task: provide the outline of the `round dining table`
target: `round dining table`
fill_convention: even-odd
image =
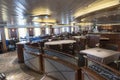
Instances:
[[[72,52],[73,55],[74,53],[74,48],[73,44],[77,42],[74,40],[57,40],[59,41],[54,41],[46,42],[45,44],[46,48],[48,48],[60,51],[65,52]],[[71,49],[70,47],[71,45]]]
[[[74,40],[57,40],[59,41],[54,41],[46,42],[45,45],[56,45],[67,44],[71,44],[77,42]]]
[[[81,39],[79,38],[83,39],[86,39],[86,36],[71,36],[76,39]]]

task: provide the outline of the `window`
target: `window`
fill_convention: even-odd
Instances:
[[[59,28],[55,28],[54,31],[55,34],[59,34],[60,32],[59,33]]]
[[[46,28],[46,32],[45,30],[46,34],[50,34],[50,29],[48,28]]]
[[[40,36],[41,34],[40,28],[34,28],[34,32],[35,36]]]
[[[28,35],[27,34],[27,29],[25,28],[18,28],[19,38],[25,38],[26,36],[30,36]]]

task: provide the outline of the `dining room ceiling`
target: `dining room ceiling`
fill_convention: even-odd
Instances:
[[[28,24],[31,20],[31,17],[29,16],[45,15],[50,15],[50,17],[56,19],[58,23],[65,23],[69,22],[73,20],[73,15],[72,17],[73,12],[79,8],[84,8],[82,7],[86,6],[95,1],[96,0],[0,0],[0,20],[1,24],[3,22],[7,22],[9,24],[16,24],[20,21],[17,20],[27,19]]]
[[[78,22],[90,22],[98,24],[112,24],[110,25],[114,24],[112,25],[117,24],[115,25],[120,24],[120,5],[119,5],[109,8],[97,11],[91,13],[86,15],[81,16],[76,18]]]
[[[40,16],[38,17],[43,16],[46,18],[49,17],[52,19],[54,19],[58,22],[56,23],[63,24],[68,24],[75,19],[73,15],[76,11],[76,10],[81,9],[89,5],[95,1],[97,0],[0,0],[0,23],[5,23],[9,24],[16,25],[20,23],[21,24],[25,21],[23,20],[27,20],[27,24],[32,23],[32,21],[33,17]]]

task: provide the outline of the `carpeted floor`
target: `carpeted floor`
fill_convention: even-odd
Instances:
[[[1,54],[0,55],[0,74],[1,72],[5,73],[7,80],[40,80],[43,75],[35,72],[30,69],[27,67],[22,63],[18,63],[17,59],[17,55],[16,51],[11,51],[13,52],[9,52]]]

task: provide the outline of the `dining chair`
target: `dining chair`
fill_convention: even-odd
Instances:
[[[99,45],[100,39],[100,35],[96,35],[90,34],[92,35],[88,35],[87,38],[87,46],[90,48],[98,47]]]

